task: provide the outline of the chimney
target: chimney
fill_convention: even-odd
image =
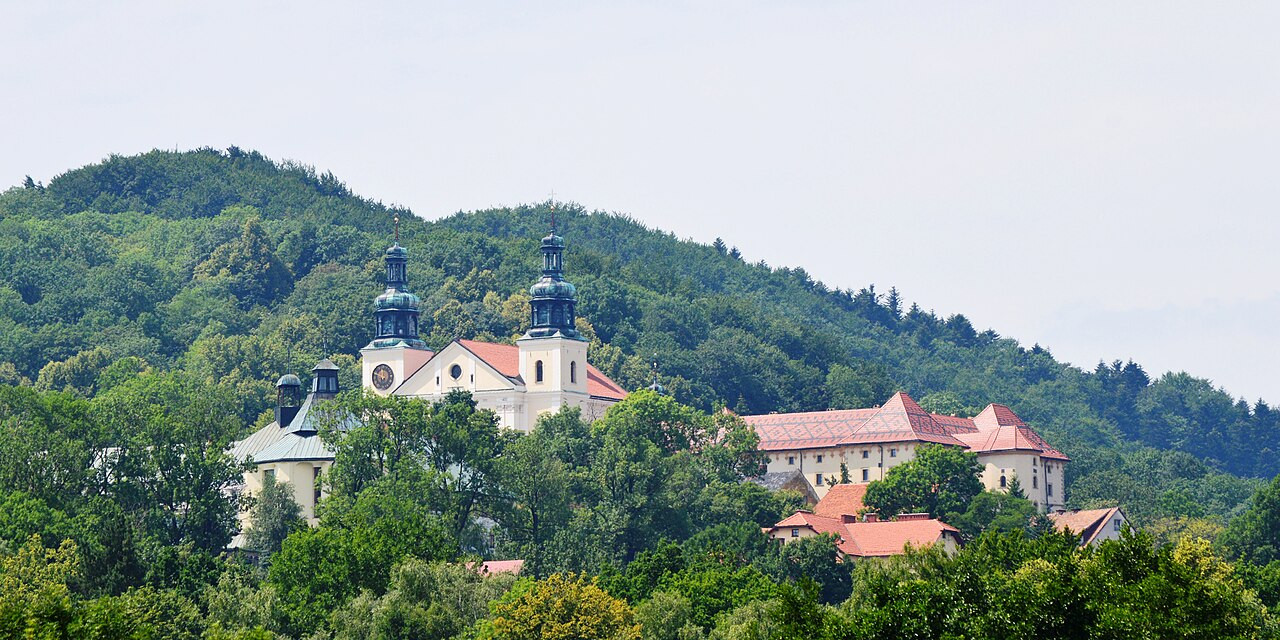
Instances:
[[[896,519],[899,521],[926,520],[932,519],[929,513],[909,513],[907,514],[899,514]]]
[[[858,522],[858,516],[855,514],[841,514],[840,519],[842,524],[849,524]]]
[[[869,512],[864,514],[863,521],[869,523],[874,523],[879,522],[878,518],[878,514],[874,512]]]

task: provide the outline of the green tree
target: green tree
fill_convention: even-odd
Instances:
[[[491,637],[497,640],[575,640],[583,638],[594,638],[616,640],[639,640],[640,626],[634,622],[634,611],[623,601],[613,597],[601,589],[595,582],[580,576],[555,574],[542,581],[523,583],[492,606]]]
[[[245,532],[245,543],[248,548],[262,553],[267,556],[279,551],[282,543],[291,531],[306,524],[301,517],[301,507],[293,500],[294,490],[289,482],[276,482],[273,475],[268,475],[259,493],[253,497],[253,503],[249,510],[249,524]]]
[[[971,500],[983,490],[978,477],[980,467],[976,455],[956,448],[937,445],[923,445],[918,448],[914,459],[890,469],[883,480],[870,482],[863,503],[887,517],[906,512],[925,512],[945,520],[966,511]]]
[[[195,267],[196,278],[221,279],[226,281],[231,291],[239,300],[242,308],[248,309],[254,305],[269,305],[292,289],[292,275],[282,261],[276,256],[271,242],[262,228],[258,219],[251,214],[243,223],[242,232],[239,238],[216,248],[208,258]]]

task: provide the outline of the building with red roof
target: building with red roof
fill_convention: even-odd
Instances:
[[[851,483],[864,483],[882,479],[889,469],[914,458],[917,447],[929,444],[959,447],[977,453],[982,466],[981,479],[986,488],[996,490],[1007,487],[1016,476],[1025,494],[1044,512],[1064,506],[1063,468],[1070,458],[1048,443],[1007,406],[992,403],[974,418],[929,414],[905,392],[897,392],[879,408],[743,416],[761,438],[760,449],[767,454],[769,473],[800,469],[821,498],[847,474]]]
[[[532,429],[539,415],[557,411],[564,406],[580,407],[585,420],[600,418],[608,407],[628,395],[620,386],[587,362],[588,341],[576,330],[576,287],[563,279],[564,240],[553,232],[542,240],[543,267],[541,276],[530,289],[530,329],[512,345],[470,340],[455,340],[437,352],[432,352],[418,336],[419,298],[408,290],[407,251],[396,243],[386,254],[386,291],[375,299],[375,339],[361,350],[363,386],[376,393],[439,400],[455,389],[469,391],[479,407],[495,411],[502,427],[526,431]]]
[[[1080,547],[1097,544],[1104,540],[1119,539],[1123,531],[1128,525],[1128,520],[1118,506],[1103,509],[1060,511],[1050,512],[1049,517],[1058,530],[1071,532],[1080,536]]]
[[[873,514],[862,515],[848,514],[829,516],[802,510],[764,530],[769,537],[786,544],[796,540],[825,534],[835,537],[837,550],[842,558],[864,558],[885,557],[904,553],[908,545],[915,548],[941,544],[947,552],[954,552],[961,543],[959,530],[925,514],[903,514],[892,520],[880,520]]]

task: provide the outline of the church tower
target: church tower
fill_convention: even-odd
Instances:
[[[541,278],[531,287],[531,322],[529,331],[518,341],[520,370],[525,386],[531,417],[546,411],[557,411],[563,404],[578,405],[588,398],[587,381],[587,341],[575,328],[576,312],[576,287],[563,279],[564,240],[553,231],[541,241],[543,265]]]
[[[363,385],[382,395],[386,395],[424,364],[432,354],[418,334],[420,298],[409,291],[407,271],[407,250],[398,244],[398,228],[400,219],[396,216],[396,241],[384,255],[386,290],[376,298],[374,307],[375,325],[375,338],[361,350]]]

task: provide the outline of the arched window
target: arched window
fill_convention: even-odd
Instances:
[[[570,379],[571,383],[576,383],[576,361],[571,363],[570,368]]]
[[[1000,486],[1001,488],[1005,488],[1007,487],[1007,483],[1006,478],[1005,476],[1001,476],[1000,479]]]
[[[535,362],[535,382],[543,382],[544,377],[543,362],[540,360]]]

